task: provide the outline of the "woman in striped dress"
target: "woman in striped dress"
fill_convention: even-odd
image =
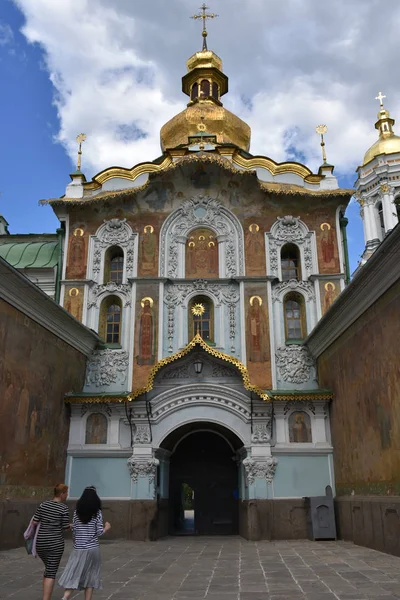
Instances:
[[[91,486],[85,489],[77,504],[74,514],[72,527],[74,542],[74,548],[69,558],[64,571],[59,581],[59,585],[65,588],[63,600],[67,600],[74,590],[84,590],[86,600],[92,600],[93,589],[102,589],[100,572],[101,568],[101,558],[98,538],[109,530],[111,526],[107,521],[103,526],[103,519],[100,499],[97,494],[95,487]]]
[[[35,513],[33,519],[35,525],[40,524],[36,542],[36,552],[43,562],[45,566],[43,578],[43,600],[50,600],[54,585],[57,572],[62,556],[64,549],[64,538],[63,531],[70,529],[69,520],[69,513],[68,508],[65,503],[68,495],[68,487],[64,484],[56,484],[54,491],[54,496],[53,500],[45,501],[40,504]]]

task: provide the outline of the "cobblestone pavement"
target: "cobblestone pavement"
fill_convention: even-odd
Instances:
[[[179,537],[151,543],[129,542],[103,542],[101,546],[103,561],[103,590],[95,593],[94,598],[100,600],[197,600],[204,598],[212,600],[388,600],[400,598],[400,558],[385,554],[344,542],[313,542],[307,541],[283,542],[248,542],[238,537]],[[19,600],[40,600],[42,565],[40,560],[27,556],[24,548],[0,552],[0,598]],[[68,541],[62,565],[66,562],[71,546]],[[61,589],[56,588],[53,599],[62,599]],[[77,592],[72,597],[83,597],[83,592]]]

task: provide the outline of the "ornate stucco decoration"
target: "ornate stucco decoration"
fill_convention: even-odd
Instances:
[[[102,298],[110,294],[116,294],[123,299],[123,307],[130,306],[132,302],[132,286],[129,284],[118,284],[114,282],[109,282],[103,285],[99,284],[95,284],[91,287],[89,292],[88,307],[89,308],[96,306],[98,307],[101,302]]]
[[[145,458],[133,455],[128,459],[127,463],[130,473],[132,481],[136,483],[139,477],[148,478],[149,483],[154,482],[156,476],[157,468],[159,464],[159,460],[155,458]]]
[[[266,443],[271,440],[272,426],[272,421],[270,417],[266,422],[256,423],[253,426],[253,432],[251,438],[252,443]]]
[[[199,346],[208,354],[216,357],[237,368],[242,378],[244,388],[255,393],[262,399],[268,401],[270,396],[262,389],[256,386],[251,383],[248,371],[244,364],[237,358],[223,353],[211,347],[203,340],[198,333],[193,339],[189,342],[185,348],[168,357],[162,359],[151,369],[146,386],[135,390],[126,397],[128,401],[132,400],[145,393],[153,389],[155,376],[161,368],[181,358],[186,355],[192,350]]]
[[[291,383],[300,384],[305,383],[311,379],[315,378],[315,363],[306,346],[292,345],[286,345],[278,348],[276,352],[276,363],[280,376],[281,380]]]
[[[148,444],[151,442],[150,427],[148,424],[137,424],[133,435],[133,441],[135,445],[138,444]]]
[[[274,276],[279,277],[280,250],[285,243],[295,243],[300,247],[305,269],[305,274],[308,278],[314,271],[317,272],[317,268],[316,259],[313,258],[312,245],[312,234],[304,222],[298,217],[294,217],[290,215],[283,217],[278,217],[267,236],[268,244],[268,267],[269,274]]]
[[[109,220],[105,220],[103,225],[99,228],[95,236],[92,237],[92,244],[91,248],[92,254],[90,258],[90,269],[92,278],[95,282],[100,283],[100,278],[104,261],[104,256],[106,249],[112,246],[120,246],[124,251],[124,255],[126,275],[127,278],[136,276],[136,246],[137,234],[133,232],[126,219],[113,218]]]
[[[250,457],[248,457],[243,460],[243,465],[245,469],[246,481],[247,485],[253,484],[257,478],[264,479],[270,484],[273,480],[278,462],[278,460],[274,457],[268,457],[264,459],[256,460]]]
[[[168,308],[168,341],[169,351],[173,350],[173,341],[175,329],[175,308],[182,305],[193,292],[208,292],[213,296],[216,302],[216,306],[223,304],[227,306],[229,310],[229,331],[231,343],[231,351],[235,352],[236,322],[236,305],[240,298],[239,289],[238,285],[232,284],[222,284],[210,283],[202,278],[189,283],[177,284],[166,284],[165,290],[164,301]]]
[[[294,410],[297,411],[302,411],[305,409],[309,410],[313,414],[315,415],[315,406],[313,402],[311,401],[289,400],[291,401],[286,402],[285,407],[284,405],[283,413],[285,416],[290,412]]]
[[[93,406],[93,404],[88,402],[84,402],[81,406],[81,417],[83,417],[88,411],[91,412],[100,412],[110,417],[112,416],[112,407],[106,402],[100,402]]]
[[[93,352],[87,365],[85,385],[88,387],[106,387],[117,383],[124,384],[126,380],[129,363],[129,356],[128,351],[107,349]]]
[[[294,291],[303,292],[304,295],[307,301],[315,301],[315,297],[314,286],[312,282],[308,281],[299,281],[295,279],[290,279],[292,280],[280,282],[272,285],[272,299],[275,303],[277,301],[282,302],[285,295],[289,292]]]
[[[217,200],[210,197],[199,195],[186,201],[164,221],[160,235],[160,276],[174,279],[185,276],[184,250],[187,237],[191,231],[199,227],[209,227],[215,234],[219,244],[219,260],[222,265],[220,272],[221,277],[232,277],[244,275],[244,256],[243,229],[237,218]]]
[[[171,413],[177,411],[194,406],[199,406],[206,407],[208,411],[214,407],[222,408],[234,414],[239,417],[242,421],[249,422],[251,415],[246,404],[242,401],[224,396],[223,394],[217,395],[214,393],[204,393],[202,394],[190,394],[169,398],[155,406],[152,414],[155,421],[161,420]]]

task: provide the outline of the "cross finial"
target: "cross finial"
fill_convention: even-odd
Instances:
[[[203,29],[202,33],[203,39],[203,46],[202,50],[207,52],[207,34],[208,36],[206,25],[207,19],[212,19],[218,17],[218,15],[213,13],[209,13],[205,12],[210,8],[204,3],[200,9],[201,12],[197,14],[192,16],[191,18],[196,20],[198,19],[202,19],[203,23]]]
[[[383,99],[386,98],[386,95],[382,95],[382,94],[381,90],[378,95],[378,96],[374,99],[379,100],[380,104],[380,107],[383,108]]]
[[[326,125],[325,124],[321,124],[316,127],[316,133],[318,133],[321,137],[321,141],[320,143],[322,151],[323,164],[326,164],[327,161],[325,147],[324,135],[327,131],[328,129]]]
[[[78,152],[77,171],[80,171],[81,169],[81,162],[82,148],[82,144],[86,139],[86,134],[82,133],[77,136],[76,141],[78,142],[79,146]]]

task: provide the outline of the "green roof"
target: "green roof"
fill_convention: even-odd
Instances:
[[[0,256],[6,260],[10,264],[17,269],[32,268],[52,268],[57,265],[58,255],[58,241],[33,241],[31,242],[19,242],[7,243],[0,245]]]

